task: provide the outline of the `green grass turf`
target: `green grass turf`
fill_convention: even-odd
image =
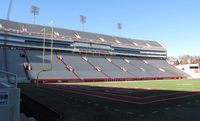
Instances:
[[[200,95],[168,101],[152,103],[151,104],[143,105],[132,104],[103,99],[101,98],[92,97],[84,95],[75,94],[63,91],[60,91],[52,89],[48,89],[45,87],[37,87],[33,85],[29,84],[23,84],[18,86],[20,87],[22,92],[32,98],[44,105],[54,110],[63,116],[63,119],[60,121],[162,121],[175,121],[173,120],[182,121],[198,121],[200,118],[199,111],[200,113]],[[83,83],[75,83],[78,84],[88,85],[95,86],[124,86],[131,87],[152,88],[164,88],[169,92],[173,90],[189,91],[193,90],[200,89],[200,80],[164,80],[160,81],[156,80],[157,81],[125,82],[105,82]],[[64,96],[73,97],[72,99],[68,98]],[[151,113],[157,110],[157,113]],[[84,102],[80,102],[80,100],[84,100]],[[108,108],[104,108],[104,106],[108,106]],[[169,106],[170,110],[166,110]],[[181,107],[176,106],[181,104]],[[77,101],[73,99],[77,98]],[[98,103],[98,106],[94,105]],[[115,109],[119,109],[116,112]],[[89,100],[90,104],[87,103]],[[190,104],[187,103],[190,102]]]
[[[129,81],[123,82],[125,81],[113,82],[91,82],[73,83],[69,83],[72,84],[82,85],[97,86],[106,86],[110,87],[115,86],[123,87],[124,86],[132,88],[136,87],[141,88],[158,88],[162,90],[169,90],[174,91],[172,90],[179,91],[185,91],[200,90],[200,80],[188,79],[183,79],[181,80],[158,80],[136,81]]]
[[[173,93],[175,93],[178,91],[174,91],[160,90],[161,91],[153,90],[147,90],[141,89],[121,88],[110,87],[102,86],[104,87],[96,86],[92,86],[82,85],[78,85],[79,89],[79,90],[88,91],[103,93],[112,94],[123,95],[136,97],[140,97],[143,98],[141,97],[152,96],[161,95]],[[128,92],[132,91],[131,92],[131,93]],[[68,86],[70,85],[69,83]],[[76,85],[75,87],[77,88]]]
[[[131,118],[128,116],[124,117],[123,113],[118,113],[116,116],[116,113],[109,109],[109,110],[104,109],[99,106],[95,106],[95,104],[99,101],[102,103],[106,103],[106,105],[112,106],[112,101],[107,101],[90,97],[82,95],[73,94],[61,91],[58,91],[45,88],[41,87],[37,87],[33,85],[27,84],[21,84],[23,85],[18,85],[20,88],[22,93],[34,99],[40,103],[54,110],[58,113],[63,117],[60,121],[111,121],[116,120],[114,121],[119,121],[123,120],[130,121]],[[92,104],[89,104],[80,102],[80,100],[86,100],[92,102]],[[65,97],[66,96],[73,97],[78,99],[79,101],[70,100],[69,98]]]

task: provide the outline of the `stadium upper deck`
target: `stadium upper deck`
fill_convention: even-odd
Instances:
[[[4,39],[6,34],[6,40],[7,45],[15,46],[19,46],[33,48],[42,48],[44,36],[45,36],[46,43],[46,47],[49,48],[51,44],[51,40],[53,36],[54,44],[54,49],[65,50],[76,52],[90,53],[121,55],[135,56],[152,57],[159,57],[166,58],[167,54],[166,49],[162,44],[156,41],[139,40],[133,39],[114,36],[105,35],[101,34],[85,32],[81,31],[71,30],[59,28],[53,28],[45,26],[39,25],[35,25],[29,24],[10,21],[0,19],[0,44],[3,44],[5,39]],[[44,27],[45,29],[45,35],[44,32]]]

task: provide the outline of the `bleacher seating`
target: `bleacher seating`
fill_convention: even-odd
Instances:
[[[57,52],[57,55],[54,51],[53,56],[52,70],[42,72],[39,76],[39,79],[60,80],[85,80],[89,79],[89,80],[93,79],[93,80],[97,79],[108,80],[124,78],[124,79],[131,78],[149,78],[162,77],[164,78],[169,77],[188,76],[184,73],[176,69],[168,64],[165,60],[159,59],[136,58],[132,57],[128,57],[110,56],[108,57],[100,55],[86,55],[74,54],[67,52]],[[7,49],[8,65],[8,70],[13,73],[15,73],[22,79],[27,79],[27,76],[24,71],[23,66],[24,63],[30,63],[32,70],[26,70],[28,73],[31,79],[36,79],[39,71],[42,70],[42,51],[34,50],[26,50],[26,55],[29,61],[29,62],[26,61],[25,57],[20,57],[20,54],[25,52],[23,50],[19,50]],[[45,52],[45,69],[48,70],[51,66],[50,61],[51,55],[50,57],[50,52]],[[67,65],[73,68],[73,72],[66,69],[66,65]],[[58,56],[59,54],[62,58],[63,62],[61,60]],[[109,58],[111,60],[110,62],[105,58]],[[0,49],[0,52],[2,56],[2,49]],[[97,66],[101,70],[99,71],[97,70]],[[126,69],[128,71],[124,71],[122,68]],[[15,61],[11,60],[15,57]],[[84,58],[88,58],[85,61]]]
[[[144,70],[145,72],[151,74],[149,76],[153,77],[166,76],[166,77],[169,76],[174,76],[166,72],[161,72],[163,71],[159,70],[159,68],[153,66],[148,63],[146,63],[148,62],[142,59],[134,58],[127,58],[125,59],[129,59],[131,64],[139,68]]]
[[[82,55],[69,53],[59,52],[58,55],[61,55],[65,64],[73,68],[74,73],[82,80],[87,79],[94,79],[103,78],[107,79],[122,78],[140,78],[145,77],[143,78],[166,77],[171,77],[180,75],[180,72],[174,71],[171,66],[170,68],[169,68],[167,63],[162,62],[163,60],[158,59],[156,63],[159,64],[160,61],[160,65],[156,65],[152,63],[151,64],[151,60],[146,60],[146,58],[123,57],[111,56],[107,57],[98,55]],[[53,59],[53,67],[52,71],[43,72],[40,77],[43,78],[48,78],[50,79],[55,78],[64,79],[71,78],[69,79],[76,78],[76,77],[73,73],[68,70],[65,69],[63,65],[64,65],[57,57],[56,59],[56,55],[54,52]],[[35,78],[38,71],[35,70],[41,70],[42,62],[42,51],[30,51],[30,50],[26,52],[28,55],[31,64],[33,68],[33,70],[29,72],[32,76],[32,78]],[[46,68],[50,68],[50,56],[49,51],[46,56],[45,61]],[[130,63],[126,63],[125,59],[130,61]],[[97,67],[101,69],[101,72],[96,69]],[[122,67],[128,70],[127,71],[123,71]]]
[[[26,61],[25,57],[20,56],[20,54],[24,54],[23,50],[13,50],[7,49],[7,56],[8,60],[7,58],[8,67],[8,71],[12,73],[17,74],[18,81],[19,80],[23,81],[27,80],[27,79],[24,68],[23,67],[23,63],[27,62]]]
[[[27,80],[34,81],[37,79],[41,81],[91,81],[126,80],[156,79],[163,79],[168,78],[172,79],[188,77],[188,75],[172,66],[166,62],[166,48],[160,43],[156,41],[139,40],[135,39],[112,36],[101,34],[59,28],[53,28],[46,26],[28,24],[4,20],[0,19],[0,31],[0,70],[6,70],[17,75],[20,80]],[[44,63],[44,68],[43,65],[43,54],[42,49],[44,32],[42,31],[45,27],[46,33],[45,32],[46,48]],[[54,48],[51,60],[50,43],[51,39],[54,43]],[[5,46],[3,42],[5,39],[9,47]],[[1,78],[4,76],[0,74]],[[5,54],[7,55],[5,60]],[[4,33],[9,33],[8,35]]]
[[[150,64],[156,67],[161,68],[167,71],[174,76],[177,76],[182,75],[186,77],[190,76],[189,75],[185,73],[180,70],[179,70],[176,68],[167,63],[167,61],[162,59],[147,59],[147,60],[149,63]]]
[[[119,37],[112,36],[100,34],[84,32],[73,30],[58,28],[54,28],[54,31],[58,32],[60,36],[63,36],[57,38],[68,37],[69,40],[71,38],[73,41],[76,37],[75,34],[77,33],[82,39],[79,38],[78,41],[86,41],[90,42],[91,40],[95,42],[107,43],[108,44],[125,45],[134,46],[134,44],[130,44],[130,42],[139,44],[138,45],[138,46],[142,46],[146,47],[146,45],[147,43],[153,47],[162,47],[158,42],[154,41],[148,41],[142,40],[130,39]],[[38,25],[27,24],[16,22],[6,22],[6,20],[4,20],[0,19],[0,23],[3,27],[7,26],[7,28],[10,28],[14,30],[18,30],[21,31],[21,34],[28,34],[30,35],[42,37],[43,36],[41,30],[44,28],[46,28],[46,34],[49,35],[52,33],[51,28],[51,27],[44,26]],[[27,31],[23,33],[23,28],[26,28],[27,30]],[[101,41],[100,38],[102,38],[106,41]],[[118,42],[117,44],[117,40],[121,43],[119,44]],[[9,24],[6,24],[7,23]]]
[[[0,57],[1,55],[0,64],[0,70],[5,70],[4,67],[5,64],[3,56],[3,48],[0,48]]]
[[[87,38],[88,40],[93,41],[99,42],[101,40],[97,37],[99,36],[94,35],[96,34],[84,32],[78,31],[77,32],[80,36],[82,38]]]
[[[52,67],[51,69],[51,61],[50,52],[46,52],[45,54],[44,69],[44,70],[48,70],[50,71],[45,71],[40,74],[39,77],[40,78],[45,79],[43,78],[58,79],[68,79],[77,78],[74,74],[66,69],[64,64],[59,61],[56,56],[54,52],[53,56]],[[28,50],[30,51],[26,51],[26,53],[32,67],[32,70],[28,71],[32,79],[36,79],[39,72],[39,71],[43,69],[42,67],[43,67],[42,51],[34,51]]]
[[[95,66],[97,66],[101,68],[103,72],[107,74],[108,75],[110,76],[108,77],[115,78],[129,78],[133,76],[123,71],[119,68],[117,67],[107,60],[106,59],[104,56],[97,56],[99,55],[95,56],[89,55],[87,57],[90,62]]]
[[[81,78],[108,78],[100,72],[96,71],[95,68],[82,58],[81,55],[76,54],[64,53],[60,53],[62,56],[65,63],[68,64],[74,68],[74,72]]]
[[[0,57],[1,55],[0,64],[0,70],[7,71],[9,72],[17,75],[17,79],[19,79],[16,81],[25,82],[27,81],[27,75],[26,77],[25,72],[23,66],[24,62],[26,62],[25,58],[20,56],[21,52],[22,53],[24,52],[21,50],[10,49],[6,49],[7,57],[6,55],[7,59],[6,58],[7,62],[7,70],[4,68],[6,68],[5,65],[5,60],[4,62],[5,58],[3,52],[4,51],[2,47],[0,50]],[[4,77],[7,75],[0,73],[0,78]]]
[[[54,30],[59,33],[61,35],[74,38],[75,36],[75,35],[74,31],[69,30],[65,29],[58,28]]]
[[[126,62],[124,58],[120,57],[112,57],[110,58],[114,61],[112,62],[115,63],[121,67],[123,67],[127,69],[129,73],[130,73],[135,77],[150,77],[152,76],[148,73],[143,71],[139,68],[138,67],[131,64],[131,62],[129,63]],[[131,61],[129,59],[126,60]]]
[[[3,57],[4,55],[3,54],[3,50],[4,52],[3,48],[0,48],[0,70],[6,71],[5,70],[5,62]],[[0,80],[4,80],[2,79],[5,78],[5,74],[0,73]]]

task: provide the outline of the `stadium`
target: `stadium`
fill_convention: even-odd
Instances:
[[[35,82],[43,90],[53,90],[59,94],[72,95],[70,98],[84,102],[85,98],[87,101],[87,105],[93,102],[95,106],[103,105],[105,104],[104,108],[121,103],[125,103],[126,104],[121,104],[123,108],[130,110],[127,106],[133,104],[132,106],[139,107],[136,105],[151,105],[155,102],[162,102],[160,105],[162,105],[163,101],[177,99],[179,100],[184,97],[196,96],[199,92],[198,90],[189,89],[189,92],[185,91],[181,92],[183,88],[177,91],[169,91],[164,88],[156,87],[153,86],[154,81],[163,79],[185,79],[190,76],[170,65],[166,62],[167,52],[166,48],[160,43],[156,41],[140,40],[133,39],[87,32],[71,30],[59,28],[54,28],[46,26],[28,24],[4,20],[0,19],[1,30],[0,34],[1,38],[1,58],[2,63],[1,67],[4,71],[16,74],[18,83],[34,83],[31,85],[20,85],[25,94],[31,92],[27,88],[33,88],[37,94],[38,89],[34,85]],[[141,81],[148,84],[136,84],[132,85],[130,81],[140,81],[142,80],[150,80],[148,81]],[[180,80],[176,81],[170,80],[168,88],[173,87],[170,83],[180,83]],[[1,74],[1,80],[4,80],[9,76],[5,74]],[[126,111],[128,115],[133,115],[135,112]],[[120,108],[114,108],[115,112],[120,112]],[[145,114],[138,114],[140,118]],[[154,111],[151,113],[156,113],[159,111]],[[71,82],[68,84],[65,82]],[[152,85],[149,88],[148,85]]]
[[[191,76],[187,74],[171,65],[166,61],[167,57],[167,49],[164,44],[158,41],[133,39],[124,37],[68,29],[51,26],[47,26],[0,19],[0,90],[0,114],[3,121],[167,121],[171,120],[184,121],[198,121],[199,117],[198,113],[200,110],[200,83],[199,79],[187,79]]]
[[[60,82],[75,81],[117,81],[153,79],[180,79],[188,76],[174,67],[170,66],[166,61],[166,48],[161,43],[154,41],[137,40],[126,38],[110,36],[94,33],[90,33],[72,30],[34,25],[1,20],[1,38],[6,38],[7,41],[1,41],[2,44],[6,43],[7,48],[1,46],[1,53],[2,57],[8,56],[2,63],[8,62],[4,70],[17,74],[20,81],[26,80],[35,81],[55,82],[62,81]],[[14,63],[11,58],[16,58]],[[41,74],[37,72],[41,70]]]

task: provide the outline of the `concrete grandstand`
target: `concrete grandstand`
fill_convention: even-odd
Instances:
[[[1,70],[9,71],[9,72],[17,74],[19,81],[24,82],[54,82],[87,81],[115,81],[130,80],[161,79],[175,79],[186,78],[188,75],[172,66],[166,62],[167,54],[166,48],[160,43],[156,41],[142,40],[133,39],[87,32],[57,28],[52,28],[47,26],[35,25],[4,20],[0,19],[0,55],[2,58],[0,64]]]

